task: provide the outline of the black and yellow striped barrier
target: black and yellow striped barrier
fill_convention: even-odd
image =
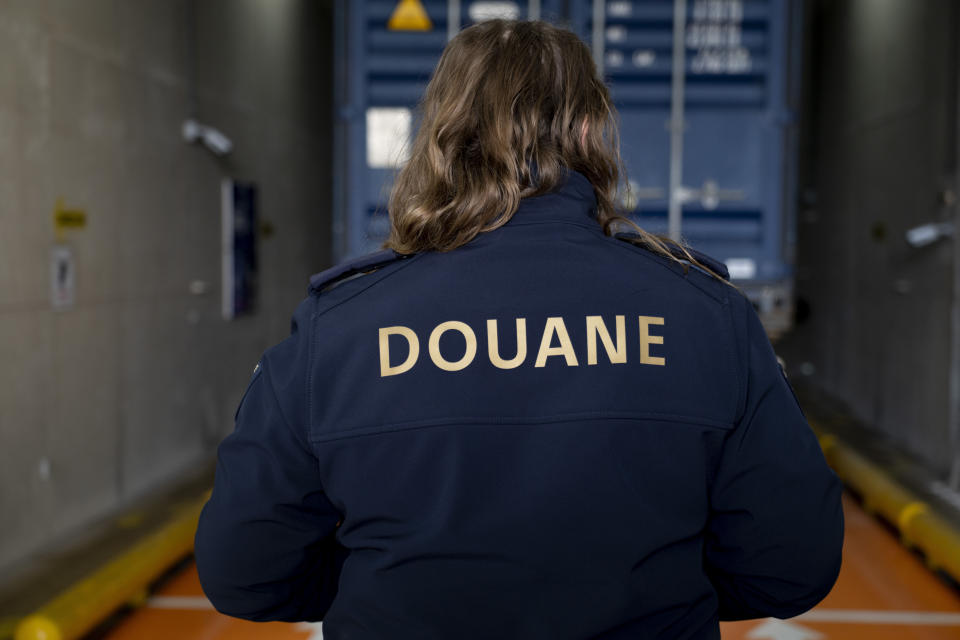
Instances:
[[[170,521],[103,566],[62,593],[25,618],[16,627],[14,640],[74,640],[94,628],[122,606],[129,604],[137,605],[145,601],[148,587],[172,566],[192,552],[194,535],[200,512],[208,496],[204,495],[201,499],[185,504],[175,511]]]
[[[935,571],[942,571],[960,582],[960,530],[940,516],[926,503],[895,481],[878,466],[856,452],[835,436],[814,425],[816,431],[828,462],[845,484],[860,496],[866,511],[882,518],[897,529],[905,545],[922,551],[930,568]]]

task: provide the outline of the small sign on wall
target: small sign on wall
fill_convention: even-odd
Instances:
[[[222,206],[222,312],[224,318],[229,319],[254,312],[257,295],[257,216],[256,211],[257,189],[254,184],[225,179],[221,186]]]
[[[51,305],[54,310],[61,311],[73,308],[75,301],[76,279],[76,267],[72,249],[65,245],[55,245],[51,251]]]

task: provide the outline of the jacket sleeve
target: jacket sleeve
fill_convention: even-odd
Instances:
[[[320,481],[319,466],[306,438],[306,374],[308,357],[306,333],[297,331],[298,317],[307,321],[306,302],[295,317],[293,333],[287,340],[267,352],[258,364],[236,415],[235,431],[219,445],[214,489],[201,514],[194,546],[201,587],[217,610],[228,615],[253,620],[312,621],[322,619],[334,598],[345,551],[333,537],[340,517],[324,493]]]
[[[843,539],[842,486],[829,467],[778,362],[753,307],[746,301],[747,372],[746,404],[741,419],[726,441],[711,489],[711,513],[706,530],[705,567],[718,595],[720,620],[734,620],[762,617],[790,618],[812,608],[830,592],[839,572]]]

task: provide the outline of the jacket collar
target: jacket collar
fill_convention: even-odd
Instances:
[[[572,223],[592,227],[597,226],[596,210],[597,201],[592,184],[583,174],[570,169],[560,185],[551,192],[538,196],[525,198],[521,201],[516,212],[505,226],[558,222]]]

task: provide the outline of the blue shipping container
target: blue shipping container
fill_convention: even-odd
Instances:
[[[793,99],[799,67],[800,2],[787,0],[591,0],[499,2],[422,1],[433,27],[427,31],[390,31],[386,25],[398,2],[344,1],[337,2],[336,148],[335,255],[341,259],[378,249],[387,232],[386,204],[393,175],[404,160],[404,147],[416,129],[416,106],[446,41],[461,28],[491,15],[549,20],[572,28],[590,45],[610,87],[620,115],[622,150],[628,181],[619,202],[643,228],[680,237],[698,249],[726,262],[736,283],[752,297],[771,334],[788,329],[792,315],[792,300],[795,148]],[[682,36],[682,46],[674,47],[674,34]]]

